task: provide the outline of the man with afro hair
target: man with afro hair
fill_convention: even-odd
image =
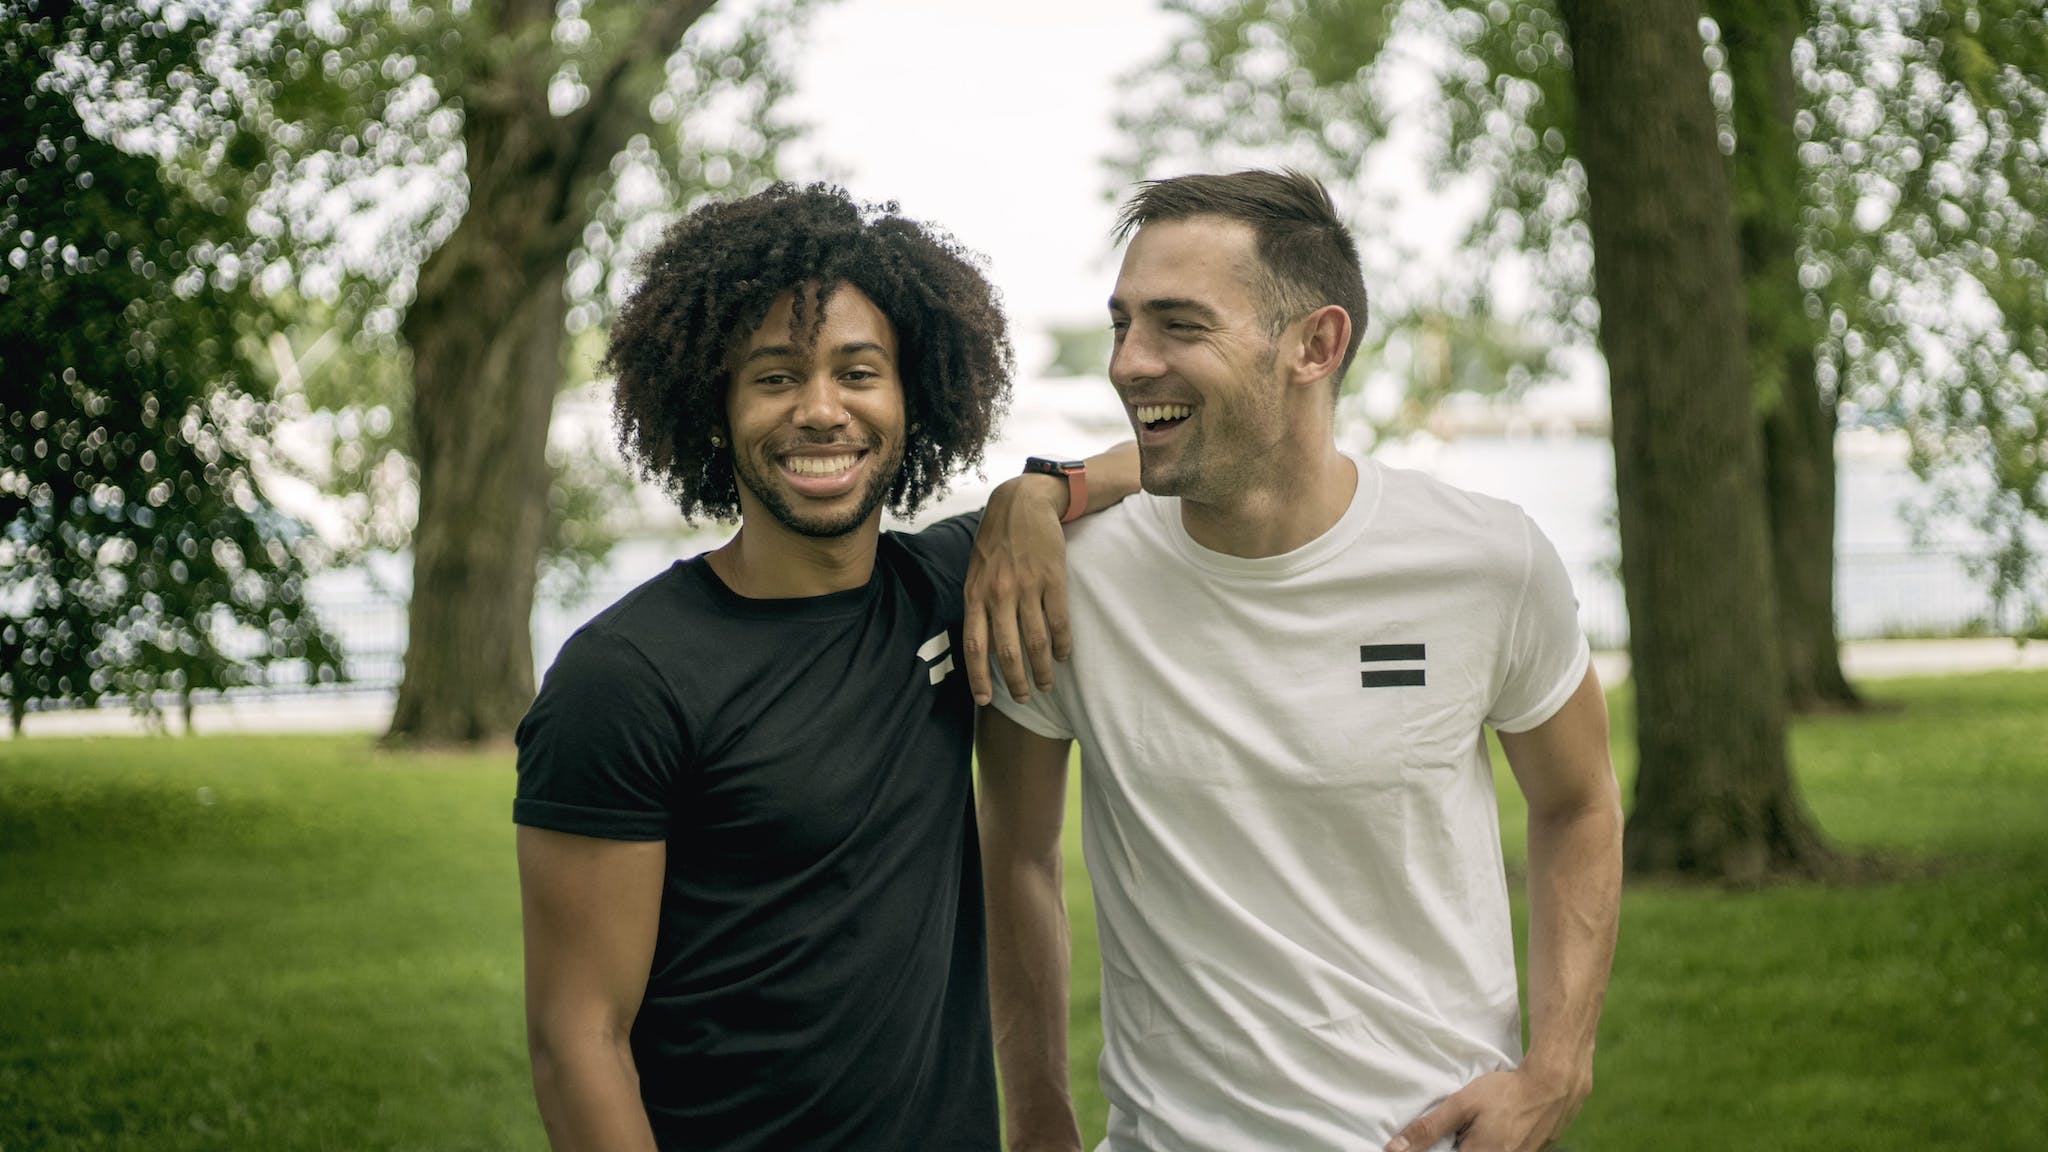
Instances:
[[[977,696],[986,701],[990,646],[1011,683],[1051,683],[1051,658],[1065,655],[1062,521],[1137,490],[1135,449],[1011,479],[986,509],[909,534],[880,531],[883,508],[908,516],[960,469],[976,464],[1007,399],[1014,361],[997,295],[969,255],[940,233],[828,187],[779,185],[755,196],[703,206],[670,229],[612,330],[608,352],[621,448],[690,515],[741,522],[725,546],[674,565],[593,618],[566,643],[520,729],[515,816],[524,914],[529,1045],[540,1112],[556,1149],[916,1149],[994,1152],[998,1139],[980,866],[969,764]]]

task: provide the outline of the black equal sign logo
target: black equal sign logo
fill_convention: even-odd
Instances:
[[[1362,663],[1373,664],[1400,662],[1422,662],[1425,658],[1425,644],[1393,644],[1361,645],[1360,658]],[[1419,668],[1368,668],[1361,671],[1362,688],[1408,686],[1423,686],[1425,682],[1425,670]]]

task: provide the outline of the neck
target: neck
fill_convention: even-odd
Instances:
[[[1181,506],[1182,525],[1195,542],[1212,551],[1243,558],[1278,556],[1307,544],[1329,530],[1346,513],[1359,480],[1356,465],[1339,451],[1326,433],[1312,445],[1283,444],[1270,458],[1276,466],[1225,500],[1201,502],[1183,498]]]
[[[879,511],[864,524],[844,536],[825,538],[808,537],[788,530],[768,517],[744,518],[740,529],[730,541],[707,557],[715,573],[733,592],[751,599],[790,599],[823,595],[864,586],[871,577],[878,542],[880,515]]]

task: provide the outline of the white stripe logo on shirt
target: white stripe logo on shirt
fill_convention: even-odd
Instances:
[[[950,641],[947,633],[941,632],[928,640],[916,651],[920,660],[929,664],[929,682],[933,685],[937,684],[954,669],[954,661],[949,653]]]

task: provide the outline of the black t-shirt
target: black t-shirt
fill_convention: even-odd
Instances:
[[[567,642],[520,727],[515,822],[590,837],[667,842],[667,872],[651,972],[631,1039],[648,1116],[663,1149],[996,1150],[999,1140],[986,986],[982,891],[969,766],[974,710],[959,662],[962,582],[978,513],[912,535],[882,534],[872,579],[862,588],[796,600],[746,600],[725,587],[702,557],[678,563],[598,615]]]

